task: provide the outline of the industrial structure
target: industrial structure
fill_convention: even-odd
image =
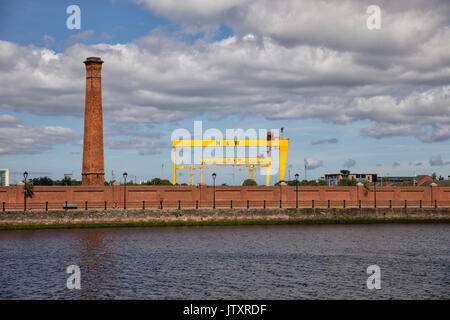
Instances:
[[[173,159],[173,184],[177,184],[177,169],[189,169],[189,184],[193,185],[193,169],[201,169],[201,181],[203,184],[203,169],[208,168],[220,168],[228,166],[245,166],[249,167],[249,173],[250,179],[254,179],[254,171],[255,167],[266,167],[266,186],[269,185],[271,169],[274,162],[271,156],[272,147],[279,148],[279,160],[278,158],[279,168],[280,180],[284,180],[289,139],[283,137],[282,133],[280,137],[274,137],[272,132],[268,132],[266,139],[221,139],[217,140],[211,139],[199,139],[173,140],[172,145],[174,154]],[[191,148],[196,147],[200,148],[207,147],[232,147],[236,148],[241,147],[267,147],[267,156],[251,157],[230,157],[208,158],[201,158],[200,164],[186,164],[176,165],[176,152],[177,148]],[[283,133],[283,127],[280,132]]]
[[[417,175],[413,176],[393,176],[379,177],[379,181],[382,181],[382,183],[388,184],[392,186],[399,186],[406,183],[415,186],[421,186],[426,182],[432,183],[433,182],[433,178],[431,176],[427,175]]]
[[[9,169],[0,169],[0,186],[9,186],[10,174]]]
[[[104,156],[103,135],[102,100],[101,73],[102,65],[104,61],[97,57],[89,57],[84,61],[86,68],[86,85],[85,108],[84,130],[83,149],[82,181],[82,185],[104,185]]]

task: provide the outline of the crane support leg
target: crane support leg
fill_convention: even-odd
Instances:
[[[173,184],[174,186],[177,182],[176,181],[176,148],[173,148],[174,152],[173,159]]]
[[[280,143],[280,156],[279,160],[280,160],[279,164],[280,176],[280,181],[284,181],[285,172],[287,156],[288,148],[288,140],[281,140]]]

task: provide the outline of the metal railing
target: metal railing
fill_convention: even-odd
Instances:
[[[180,209],[223,208],[231,208],[236,209],[249,208],[319,208],[423,208],[437,208],[450,207],[450,200],[446,201],[402,200],[360,201],[336,200],[329,200],[321,201],[317,200],[287,201],[278,200],[274,201],[262,200],[224,200],[208,201],[188,200],[166,201],[127,201],[125,206],[123,201],[119,202],[95,201],[74,201],[52,202],[35,202],[27,200],[26,210],[42,210],[46,211],[55,210],[97,210],[126,209],[139,209],[143,210],[152,209]],[[24,210],[25,208],[23,203],[16,203],[0,202],[0,212]]]

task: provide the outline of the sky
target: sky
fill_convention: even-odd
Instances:
[[[12,184],[21,180],[25,169],[31,178],[42,176],[60,180],[65,172],[81,178],[85,74],[84,59],[96,55],[104,60],[102,78],[105,155],[105,179],[120,179],[125,170],[134,181],[161,177],[172,180],[171,136],[175,129],[184,128],[193,133],[194,121],[202,121],[203,129],[277,129],[284,127],[284,136],[290,138],[285,179],[293,179],[296,172],[304,178],[313,179],[345,169],[360,173],[376,173],[381,176],[407,176],[436,173],[448,178],[450,170],[450,2],[443,0],[380,0],[375,2],[380,9],[380,28],[368,28],[372,13],[366,10],[374,1],[354,0],[282,0],[218,0],[212,1],[190,0],[133,0],[63,1],[0,0],[0,168],[10,168]],[[245,168],[216,169],[218,184],[241,184],[249,175]],[[66,23],[71,14],[65,11],[73,4],[80,8],[80,29],[69,29]],[[187,172],[179,171],[177,182],[187,182]],[[205,182],[211,183],[211,169],[205,171]],[[256,181],[262,185],[266,179],[257,171]]]

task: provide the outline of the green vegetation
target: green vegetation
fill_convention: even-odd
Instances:
[[[298,186],[327,186],[327,182],[324,180],[318,180],[320,181],[312,180],[301,180],[303,181],[298,181]],[[296,186],[297,182],[296,180],[290,180],[286,181],[277,181],[279,182],[275,183],[275,186],[279,186],[281,182],[285,182],[288,186]]]
[[[40,177],[31,179],[30,182],[35,186],[53,186],[51,185],[60,186],[76,186],[81,185],[81,181],[74,180],[67,177],[61,180],[53,180],[47,176],[43,176],[45,177]]]
[[[168,180],[167,179],[153,178],[153,179],[142,183],[142,185],[163,185],[172,186],[173,184]],[[187,184],[183,184],[181,185],[185,185]]]
[[[32,198],[34,194],[34,188],[32,183],[31,182],[27,182],[25,185],[25,192],[24,190],[26,197]]]
[[[48,186],[50,186],[54,184],[54,181],[50,178],[46,176],[44,177],[35,178],[31,179],[33,185]]]
[[[133,222],[126,222],[122,221],[114,222],[90,222],[51,224],[28,224],[0,225],[0,230],[44,229],[62,229],[85,228],[107,228],[130,227],[158,227],[181,226],[223,226],[246,225],[285,225],[308,224],[368,224],[391,223],[450,223],[450,218],[393,218],[385,219],[373,217],[337,217],[335,218],[318,218],[296,219],[234,219],[212,220],[172,220],[166,221],[160,220]]]
[[[79,186],[81,185],[81,181],[74,180],[67,177],[61,180],[53,180],[47,176],[43,176],[45,177],[40,177],[31,179],[30,182],[35,186]],[[140,184],[139,184],[132,180],[127,181],[127,185],[163,185],[172,186],[173,184],[167,179],[154,178]],[[110,181],[105,181],[104,184],[105,186],[109,186],[113,185],[116,181],[112,180]],[[184,183],[180,185],[188,185]]]
[[[354,179],[341,179],[338,184],[340,186],[355,186],[357,185],[357,181]]]
[[[245,186],[257,186],[257,184],[255,180],[251,179],[246,179],[243,183],[242,185]]]

